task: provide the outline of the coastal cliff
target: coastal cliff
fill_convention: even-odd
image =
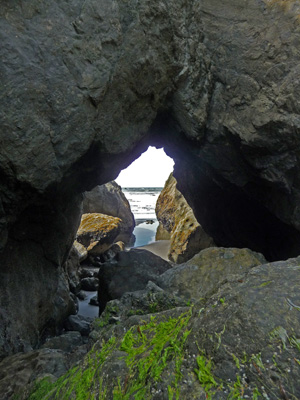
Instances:
[[[281,260],[300,254],[300,64],[299,55],[300,31],[298,1],[218,0],[189,1],[128,0],[46,1],[9,2],[1,0],[0,7],[1,66],[0,117],[0,357],[37,347],[47,332],[55,333],[73,307],[66,278],[65,264],[80,222],[82,193],[112,180],[150,145],[162,146],[175,162],[174,175],[197,220],[218,246],[247,248],[264,254],[268,261]],[[220,293],[221,298],[242,297],[245,284],[246,300],[238,300],[247,309],[227,328],[228,340],[244,334],[243,323],[250,330],[257,310],[252,304],[262,307],[263,296],[258,299],[253,291],[261,279],[273,281],[267,277],[272,264],[266,266],[266,276],[248,277],[240,287],[238,282]],[[276,277],[283,313],[289,310],[285,297],[298,307],[297,297],[283,281],[292,283],[298,260],[285,269],[281,263]],[[270,306],[257,323],[253,336],[258,340],[265,318],[274,317],[274,328],[282,326],[289,331],[283,320],[276,320],[277,308]],[[208,336],[223,330],[220,325],[214,332],[211,314],[204,313],[203,327],[207,321]],[[233,300],[228,309],[228,319],[235,311]],[[255,346],[248,351],[257,355],[262,348]],[[297,322],[297,308],[293,308],[294,316]],[[219,300],[214,296],[210,307]]]

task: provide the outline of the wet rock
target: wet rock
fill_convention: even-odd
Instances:
[[[174,267],[163,274],[158,278],[158,285],[168,291],[186,299],[194,301],[203,298],[217,290],[217,289],[222,282],[232,279],[237,276],[242,276],[252,268],[266,262],[265,258],[260,254],[247,249],[223,248],[210,248],[203,250],[197,254],[189,261]]]
[[[116,259],[101,265],[99,272],[99,281],[98,298],[101,311],[104,308],[107,301],[120,298],[125,292],[132,292],[136,290],[144,289],[150,280],[155,283],[160,275],[171,267],[169,263],[158,256],[145,250],[131,249],[130,251],[118,252]]]
[[[83,336],[88,336],[88,335],[90,331],[90,325],[93,319],[88,317],[84,317],[80,315],[72,315],[68,317],[68,319],[64,322],[64,326],[67,331],[78,331]]]
[[[120,219],[118,218],[98,213],[93,213],[89,214],[83,214],[81,220],[79,228],[77,232],[77,241],[83,245],[87,250],[88,254],[93,255],[101,254],[108,250],[114,242],[118,235],[120,231]]]
[[[77,295],[77,296],[79,300],[83,300],[86,299],[87,295],[84,291],[81,290]]]
[[[131,211],[129,203],[122,191],[121,187],[114,181],[112,181],[104,185],[96,186],[93,190],[84,193],[83,208],[83,213],[99,213],[111,216],[121,218],[120,227],[120,231],[116,240],[125,241],[126,243],[129,241],[135,225],[134,217]]]
[[[156,234],[156,240],[163,240],[170,239],[170,249],[168,254],[168,258],[175,263],[181,263],[188,260],[199,251],[206,248],[214,246],[213,239],[208,235],[204,231],[196,219],[192,210],[183,196],[178,190],[176,186],[177,182],[171,173],[166,183],[157,200],[155,211],[160,224]]]
[[[77,331],[69,331],[69,332],[62,334],[62,335],[50,338],[41,346],[42,347],[40,348],[61,350],[65,352],[70,352],[75,348],[83,344],[82,338],[81,334]]]
[[[1,398],[4,400],[10,399],[18,393],[20,399],[24,399],[28,398],[28,389],[36,378],[47,376],[53,380],[67,371],[70,366],[65,355],[62,351],[51,349],[42,349],[40,350],[32,351],[24,354],[18,353],[12,356],[5,358],[0,364],[0,388]]]
[[[95,291],[97,290],[99,285],[99,281],[98,278],[92,277],[86,277],[88,278],[83,278],[81,281],[81,286],[83,290],[91,291]]]
[[[202,300],[191,307],[175,307],[155,314],[141,315],[137,313],[119,320],[118,324],[103,323],[104,314],[98,322],[98,337],[92,351],[103,349],[103,343],[106,343],[106,354],[101,365],[97,364],[97,382],[101,379],[107,398],[112,399],[118,381],[121,393],[134,391],[138,383],[143,396],[153,399],[168,399],[170,391],[177,393],[178,398],[191,398],[204,399],[209,397],[224,400],[238,396],[245,398],[282,398],[282,393],[292,394],[297,399],[300,395],[299,379],[300,373],[298,361],[299,349],[299,339],[296,334],[300,329],[299,305],[300,297],[298,288],[300,283],[300,258],[285,261],[260,265],[249,270],[242,280],[239,278],[223,283],[207,301]],[[124,304],[121,298],[108,303],[109,314],[118,317],[119,310]],[[91,393],[97,398],[100,392],[98,385],[91,384]],[[132,341],[140,344],[138,355],[132,353]],[[149,366],[144,376],[139,374],[141,364]],[[90,365],[84,360],[80,365],[85,371]],[[129,299],[130,294],[126,294],[129,303],[138,300],[139,296]],[[126,376],[131,375],[139,377],[129,381]],[[153,287],[153,294],[164,292]],[[155,373],[159,365],[159,380]],[[224,259],[231,259],[230,253]],[[180,365],[180,373],[178,376],[178,365]]]
[[[49,323],[56,329],[69,311],[69,288],[63,267],[75,237],[80,215],[80,193],[113,179],[146,149],[150,142],[162,146],[176,160],[175,173],[180,190],[193,208],[196,218],[219,246],[247,247],[263,253],[271,261],[298,255],[300,251],[300,231],[299,94],[299,55],[298,2],[264,1],[227,1],[215,0],[191,1],[182,0],[165,2],[159,0],[121,1],[96,0],[64,2],[53,0],[43,2],[28,0],[22,9],[17,2],[2,2],[0,12],[1,56],[1,126],[0,167],[1,183],[0,206],[0,273],[1,321],[0,328],[1,356],[38,343],[39,337]]]
[[[82,267],[80,270],[80,278],[82,279],[86,278],[90,278],[94,276],[94,270],[90,268],[86,268]]]
[[[89,302],[89,304],[95,306],[99,306],[98,298],[97,294],[96,296],[92,297]]]

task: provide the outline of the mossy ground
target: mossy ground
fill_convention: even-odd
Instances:
[[[151,391],[155,387],[155,383],[161,379],[161,374],[170,362],[174,362],[171,381],[168,387],[169,399],[179,399],[180,389],[178,385],[181,375],[180,369],[183,358],[185,342],[190,332],[187,327],[191,315],[191,311],[182,314],[177,318],[168,318],[162,321],[158,322],[155,317],[150,318],[150,322],[131,327],[120,341],[113,337],[101,345],[101,349],[97,350],[96,346],[90,351],[83,364],[72,369],[66,374],[53,383],[47,378],[36,383],[32,392],[27,400],[41,400],[52,399],[67,400],[71,399],[84,400],[108,399],[119,400],[134,399],[139,400],[151,398]],[[103,383],[103,375],[105,362],[114,351],[125,353],[122,357],[125,361],[128,368],[126,377],[109,383],[110,388],[106,388]]]

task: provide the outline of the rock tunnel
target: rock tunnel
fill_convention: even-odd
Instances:
[[[246,247],[261,252],[271,261],[300,255],[300,129],[299,72],[299,31],[293,8],[284,14],[279,6],[268,6],[267,2],[216,0],[166,2],[153,0],[129,1],[88,0],[84,4],[75,0],[63,4],[54,0],[45,3],[29,0],[25,11],[18,2],[0,5],[1,66],[0,231],[0,356],[22,350],[37,343],[44,327],[57,325],[70,311],[69,293],[63,270],[80,218],[81,193],[113,179],[150,145],[162,146],[175,162],[175,175],[180,189],[191,205],[198,220],[219,246]]]

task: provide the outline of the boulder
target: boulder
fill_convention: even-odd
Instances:
[[[114,260],[103,264],[99,270],[99,281],[98,298],[100,306],[100,310],[104,309],[106,303],[110,300],[120,298],[124,293],[142,289],[144,289],[149,281],[157,282],[159,276],[171,267],[170,263],[164,260],[158,256],[146,250],[136,249],[132,249],[128,251],[119,252]]]
[[[181,263],[188,260],[195,254],[201,250],[215,245],[213,239],[208,235],[204,231],[196,219],[192,210],[183,196],[176,187],[177,182],[171,173],[165,184],[164,188],[158,197],[155,210],[159,223],[156,235],[156,240],[162,240],[169,239],[171,240],[168,258],[175,263]]]
[[[88,336],[88,335],[90,331],[90,325],[93,319],[88,317],[86,317],[79,315],[70,315],[64,323],[64,328],[68,331],[78,331],[83,336]]]
[[[77,331],[70,331],[55,337],[49,338],[46,341],[41,347],[41,348],[52,349],[61,350],[65,352],[70,352],[77,347],[82,345],[83,343],[82,337],[80,333]]]
[[[172,398],[172,392],[180,399],[214,399],[225,400],[237,398],[244,399],[300,399],[299,339],[300,323],[299,310],[300,258],[290,260],[260,265],[232,280],[221,284],[207,301],[201,301],[190,307],[175,306],[154,315],[135,312],[119,320],[117,324],[108,321],[110,315],[118,318],[118,306],[120,302],[115,301],[108,303],[109,313],[106,317],[107,322],[100,318],[98,329],[98,336],[91,352],[80,364],[79,371],[65,376],[66,385],[62,387],[60,382],[51,386],[53,399],[58,394],[63,398],[68,392],[71,383],[76,382],[73,391],[85,384],[87,375],[93,377],[86,387],[90,396],[97,398],[105,392],[107,399],[113,399],[117,393],[121,396],[139,392],[141,397],[155,400]],[[95,353],[100,354],[94,366],[90,361]],[[128,299],[128,304],[137,300],[137,298]],[[152,294],[161,293],[155,289]],[[97,383],[101,380],[101,388]],[[128,376],[134,377],[128,380]]]
[[[98,288],[99,282],[98,278],[92,277],[86,277],[81,280],[81,286],[82,290],[91,291],[96,291]]]
[[[73,251],[75,251],[77,253],[77,257],[78,257],[80,263],[86,259],[88,255],[87,251],[85,246],[80,243],[76,240],[75,240],[72,247]]]
[[[222,248],[208,248],[200,252],[187,262],[176,266],[170,269],[160,276],[157,281],[158,285],[167,291],[185,299],[188,301],[195,301],[205,297],[215,292],[222,282],[232,279],[237,276],[244,274],[254,267],[262,264],[266,262],[264,256],[248,249]]]
[[[28,393],[26,389],[29,388],[35,379],[41,378],[46,376],[53,381],[67,371],[70,366],[65,355],[62,351],[47,348],[25,353],[18,353],[12,356],[5,358],[0,364],[0,387],[1,399],[6,400],[11,399],[16,393],[20,393],[17,398],[24,399],[28,398]]]
[[[90,299],[89,304],[95,306],[99,306],[98,298],[97,294],[96,296],[94,296]]]
[[[110,216],[98,213],[92,213],[88,214],[83,214],[81,220],[79,228],[77,232],[77,241],[85,247],[89,255],[96,255],[104,253],[105,251],[109,249],[116,239],[120,231],[120,225],[121,221],[120,218]]]
[[[103,185],[97,186],[92,190],[84,193],[83,206],[83,213],[99,213],[111,216],[121,218],[120,227],[120,231],[116,239],[127,243],[130,239],[135,225],[135,220],[130,208],[130,205],[121,188],[115,181],[112,181]]]

